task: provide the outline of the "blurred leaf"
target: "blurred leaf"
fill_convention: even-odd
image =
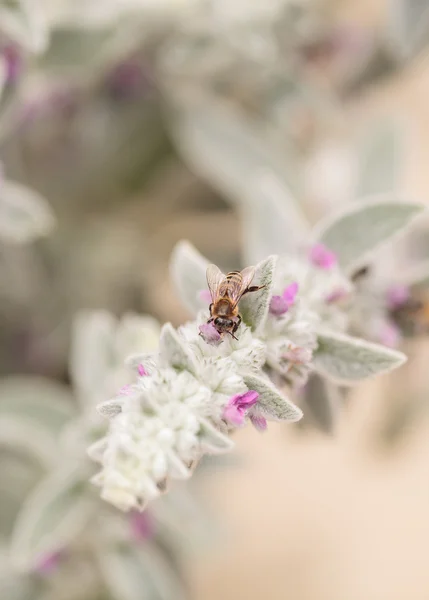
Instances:
[[[73,396],[68,387],[50,380],[37,376],[22,376],[18,375],[0,379],[0,418],[7,416],[25,420],[33,424],[34,428],[40,430],[46,430],[52,437],[56,438],[63,427],[76,413],[73,403]]]
[[[361,141],[358,151],[359,170],[356,194],[357,198],[394,191],[397,187],[399,170],[401,163],[401,149],[400,145],[402,141],[399,134],[399,129],[396,122],[386,121],[372,123],[369,130]]]
[[[325,245],[337,255],[340,266],[348,271],[364,265],[373,252],[404,231],[410,224],[424,209],[423,205],[412,203],[407,203],[381,197],[354,204],[342,212],[329,217],[318,224],[314,231],[314,238]]]
[[[296,422],[302,418],[302,411],[285,396],[268,380],[259,376],[251,374],[247,374],[242,377],[249,390],[254,390],[259,393],[258,403],[255,406],[262,411],[264,415],[270,419],[283,421]]]
[[[390,0],[389,5],[389,36],[393,52],[398,53],[402,59],[406,59],[411,57],[425,46],[429,39],[429,6],[426,0]]]
[[[107,311],[81,311],[74,317],[72,332],[72,339],[69,362],[71,379],[80,399],[84,401],[102,385],[110,369],[113,365],[113,341],[116,325],[116,318]]]
[[[240,310],[244,322],[256,331],[264,325],[268,313],[272,292],[274,272],[277,260],[277,256],[270,256],[259,263],[256,267],[255,275],[251,285],[265,286],[262,289],[254,293],[250,293],[244,296],[240,303]]]
[[[196,372],[195,360],[186,343],[178,334],[171,324],[167,323],[163,327],[161,332],[159,349],[160,353],[160,357],[166,364],[175,368],[188,370],[192,373]]]
[[[170,564],[153,543],[139,547],[125,546],[114,548],[109,547],[100,549],[99,561],[109,592],[114,600],[164,600],[185,600],[185,592],[183,588],[183,584]]]
[[[177,110],[172,128],[178,146],[184,158],[195,173],[205,179],[228,200],[241,204],[245,207],[249,204],[258,203],[261,199],[261,191],[248,183],[253,174],[267,170],[273,174],[279,182],[287,187],[284,175],[290,163],[290,156],[282,156],[281,150],[271,147],[266,141],[266,134],[256,123],[245,119],[239,113],[207,101],[205,111],[195,107],[188,110]]]
[[[20,184],[9,181],[2,181],[0,187],[0,239],[8,242],[20,244],[29,243],[40,237],[48,234],[54,225],[55,221],[51,210],[45,199],[41,197],[38,193]]]
[[[299,246],[307,237],[309,232],[309,226],[304,217],[299,210],[296,202],[292,197],[288,188],[285,183],[277,178],[271,171],[262,170],[258,173],[250,173],[247,178],[252,189],[252,201],[246,204],[243,208],[241,217],[243,234],[243,252],[246,264],[254,264],[271,254],[283,255]]]
[[[0,4],[0,22],[2,26],[2,31],[6,33],[10,38],[28,50],[35,53],[39,53],[44,51],[48,44],[48,29],[46,19],[46,10],[40,0],[18,0],[10,2],[3,0]]]
[[[17,519],[11,541],[11,554],[13,562],[19,567],[24,569],[34,567],[37,562],[46,556],[65,548],[78,536],[85,527],[91,515],[93,506],[93,499],[88,492],[87,473],[82,469],[82,465],[71,464],[63,466],[40,483],[25,501],[21,511]]]
[[[9,538],[11,533],[16,516],[23,500],[43,476],[45,471],[35,455],[28,455],[18,452],[14,449],[5,448],[0,445],[1,460],[0,483],[0,537]]]
[[[403,353],[350,336],[328,332],[321,332],[318,336],[318,347],[314,355],[313,363],[316,371],[322,376],[344,385],[352,385],[357,382],[365,380],[374,376],[386,373],[401,366],[407,359]]]
[[[200,309],[206,307],[207,303],[199,299],[199,292],[207,289],[206,271],[209,261],[202,256],[189,242],[182,240],[177,244],[173,250],[170,261],[170,271],[172,280],[182,302],[186,306],[192,315]]]
[[[20,449],[33,453],[45,464],[49,465],[54,464],[57,459],[58,438],[63,428],[75,414],[73,403],[73,396],[67,387],[41,377],[33,376],[13,376],[0,380],[0,442],[18,450]]]

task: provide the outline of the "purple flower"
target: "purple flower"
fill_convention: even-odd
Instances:
[[[271,300],[269,309],[272,314],[279,316],[286,313],[290,307],[294,304],[299,287],[297,282],[293,282],[293,283],[286,287],[281,296],[277,295],[273,296]]]
[[[315,244],[310,250],[309,254],[309,258],[312,264],[320,268],[325,270],[329,270],[333,268],[337,263],[337,258],[335,253],[331,251],[325,246],[322,244]]]
[[[410,296],[410,291],[407,286],[398,284],[391,287],[387,290],[386,297],[388,307],[391,311],[399,308],[405,304],[409,300]]]
[[[198,294],[199,299],[205,303],[210,304],[212,301],[211,295],[209,290],[205,289],[201,290],[200,290]]]
[[[134,539],[138,541],[149,540],[153,538],[155,534],[155,526],[154,519],[148,511],[144,511],[143,513],[137,511],[133,511],[130,515],[130,520],[131,532]]]
[[[199,326],[199,331],[200,331],[199,335],[203,338],[206,343],[216,346],[223,342],[222,337],[216,329],[212,323],[206,323]]]
[[[58,550],[58,551],[46,554],[39,559],[36,563],[34,567],[34,571],[40,575],[47,576],[53,573],[58,567],[61,561],[64,557],[64,553],[62,550]]]
[[[259,393],[253,390],[250,390],[243,394],[237,394],[231,397],[223,412],[223,418],[230,423],[237,426],[243,425],[247,413],[256,403],[259,397]]]

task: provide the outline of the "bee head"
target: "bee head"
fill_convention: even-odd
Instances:
[[[223,317],[216,317],[214,321],[215,328],[219,330],[217,331],[227,331],[233,328],[234,326],[234,321],[231,319]]]

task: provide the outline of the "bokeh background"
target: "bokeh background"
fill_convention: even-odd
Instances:
[[[238,0],[205,2],[201,0],[50,2],[35,2],[36,10],[12,28],[9,11],[28,9],[27,4],[0,2],[0,50],[6,73],[0,109],[0,147],[5,179],[22,183],[45,198],[56,221],[44,235],[26,243],[10,234],[0,244],[0,394],[8,396],[8,384],[35,376],[59,383],[63,390],[77,385],[70,357],[74,327],[82,310],[106,310],[114,317],[136,312],[178,325],[190,316],[177,300],[169,272],[170,251],[180,239],[189,239],[204,255],[227,269],[242,265],[246,179],[253,164],[280,169],[297,206],[312,222],[364,194],[386,192],[426,202],[429,197],[429,2],[412,0]],[[302,426],[273,424],[263,435],[247,428],[236,435],[237,453],[228,462],[213,462],[197,476],[191,492],[210,534],[200,549],[181,556],[190,525],[181,532],[174,548],[191,598],[198,600],[224,599],[365,600],[426,600],[429,596],[428,544],[429,536],[429,382],[427,370],[428,344],[421,338],[403,346],[411,360],[396,374],[356,388],[337,414],[335,430],[327,432],[311,414]],[[5,457],[2,493],[5,499],[16,467],[12,442],[0,431],[0,452]],[[413,252],[424,257],[429,246],[424,227],[412,239]],[[40,583],[31,582],[24,595],[4,595],[5,599],[38,598]],[[82,592],[81,599],[112,598],[111,592]],[[84,358],[87,370],[96,369],[97,351]],[[227,165],[212,166],[224,149],[229,149]],[[9,523],[8,502],[1,503],[2,522]],[[30,477],[18,501],[37,483]],[[10,575],[6,551],[0,571]]]

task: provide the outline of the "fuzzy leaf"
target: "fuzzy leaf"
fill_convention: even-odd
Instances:
[[[260,193],[249,184],[249,175],[266,169],[274,173],[281,183],[285,181],[284,174],[288,172],[288,179],[294,184],[296,178],[291,163],[294,157],[283,153],[283,148],[274,148],[272,144],[267,142],[265,130],[259,128],[255,122],[245,118],[225,105],[206,103],[204,109],[178,110],[172,125],[172,130],[182,155],[194,171],[205,179],[228,200],[246,206],[248,202],[260,201]]]
[[[40,53],[44,51],[48,44],[48,31],[44,8],[40,4],[39,0],[19,0],[19,2],[15,2],[8,6],[3,3],[0,7],[0,20],[3,30],[9,37],[28,50],[35,53]]]
[[[400,138],[398,129],[396,123],[389,121],[384,121],[371,124],[370,132],[366,134],[360,145],[359,152],[359,173],[356,192],[358,198],[381,193],[389,192],[397,188],[397,180],[400,162]]]
[[[257,265],[254,279],[251,285],[262,285],[266,287],[256,292],[247,294],[240,302],[240,312],[244,322],[256,331],[263,326],[268,314],[269,306],[272,293],[273,280],[277,257],[275,256],[270,256]]]
[[[20,568],[32,568],[41,557],[55,552],[67,546],[83,530],[91,515],[93,507],[93,499],[88,493],[87,475],[81,466],[73,464],[63,466],[40,483],[25,501],[16,522],[12,537],[11,548],[13,562]]]
[[[194,373],[195,371],[195,364],[193,356],[187,347],[185,342],[181,338],[171,324],[167,323],[163,327],[161,331],[160,342],[160,359],[166,363],[178,369],[184,369]]]
[[[274,175],[273,171],[263,170],[250,177],[249,183],[252,187],[254,198],[244,206],[241,217],[243,234],[243,251],[246,264],[254,264],[271,254],[283,255],[298,247],[309,235],[309,225],[301,213],[286,184]]]
[[[180,298],[185,307],[193,314],[202,308],[207,308],[207,304],[201,301],[198,296],[200,291],[207,289],[206,271],[209,261],[202,256],[189,242],[181,240],[175,247],[172,253],[170,264],[170,271],[173,282]]]
[[[54,225],[55,221],[51,210],[45,199],[41,197],[38,193],[20,184],[8,181],[2,181],[0,188],[0,239],[10,243],[15,243],[20,244],[29,243],[40,237],[48,234]]]
[[[285,396],[279,392],[277,388],[269,381],[264,378],[251,374],[246,374],[243,378],[245,383],[249,390],[254,390],[259,393],[258,402],[256,406],[269,418],[273,420],[296,422],[302,418],[302,411]]]
[[[75,414],[72,393],[64,386],[38,376],[11,376],[0,381],[0,442],[18,451],[20,449],[33,454],[45,465],[53,465],[57,459],[57,448],[59,435],[64,427]]]
[[[321,242],[337,255],[340,266],[344,269],[349,271],[364,264],[373,251],[384,245],[406,229],[415,217],[424,210],[424,205],[402,202],[380,198],[374,198],[361,203],[356,203],[342,212],[319,223],[314,232],[315,241]]]
[[[390,0],[389,4],[390,8],[389,15],[391,44],[393,50],[399,52],[400,57],[404,59],[412,56],[415,52],[420,50],[427,42],[429,37],[429,7],[426,0]]]
[[[185,600],[185,595],[182,583],[172,567],[154,544],[147,544],[140,547],[125,545],[114,547],[110,545],[100,548],[99,561],[102,573],[109,592],[113,600],[155,600]]]
[[[319,345],[314,355],[314,367],[319,374],[344,385],[352,385],[357,382],[386,373],[402,365],[406,360],[406,356],[402,353],[385,347],[381,345],[372,343],[350,336],[328,332],[320,332],[318,336]]]
[[[217,429],[206,419],[200,419],[201,428],[200,433],[201,442],[204,450],[212,454],[218,454],[229,451],[235,446],[232,440]]]

